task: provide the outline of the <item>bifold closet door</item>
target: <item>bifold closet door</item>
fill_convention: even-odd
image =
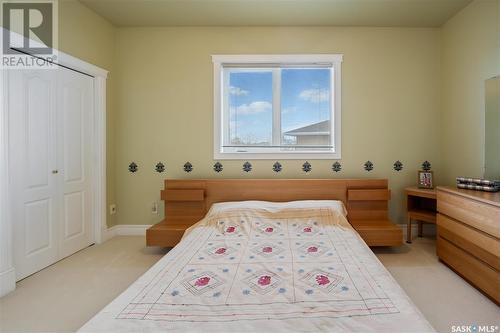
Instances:
[[[57,154],[58,165],[61,170],[59,178],[61,199],[60,238],[60,256],[64,258],[88,246],[93,243],[93,235],[91,211],[91,111],[94,107],[93,88],[93,78],[64,68],[58,71],[58,127]]]
[[[11,182],[11,195],[14,243],[14,264],[18,281],[23,278],[93,243],[93,233],[91,221],[91,190],[90,185],[91,169],[91,116],[93,108],[93,78],[64,68],[46,70],[11,70],[8,75],[9,119],[9,167]]]
[[[9,171],[13,226],[14,263],[18,280],[27,276],[49,265],[58,260],[58,232],[59,224],[58,185],[56,153],[56,133],[57,75],[51,70],[10,70],[8,74],[9,122]]]

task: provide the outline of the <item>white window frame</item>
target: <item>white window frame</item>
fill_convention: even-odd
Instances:
[[[212,55],[212,60],[214,68],[214,136],[213,156],[215,160],[261,159],[341,159],[341,66],[343,59],[343,54],[303,54],[299,55]],[[253,152],[222,152],[223,138],[223,133],[227,131],[227,122],[224,121],[224,109],[224,103],[228,103],[223,94],[222,84],[229,81],[224,79],[224,75],[223,64],[245,64],[265,64],[276,63],[291,64],[331,64],[333,69],[331,80],[333,86],[331,90],[334,98],[330,98],[331,108],[331,128],[330,133],[335,133],[332,137],[333,141],[334,150],[329,152],[321,151],[316,152],[312,151],[286,151],[270,150],[266,148],[261,151]],[[273,112],[273,127],[280,126],[280,119],[276,119],[276,112]],[[280,101],[273,98],[273,110],[280,105]],[[281,133],[274,130],[273,135]],[[273,80],[275,86],[279,80]],[[273,141],[277,140],[273,136]]]

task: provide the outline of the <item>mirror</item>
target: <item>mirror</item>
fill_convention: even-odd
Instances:
[[[500,180],[500,76],[499,76],[486,80],[485,87],[485,155],[484,178],[491,180]]]

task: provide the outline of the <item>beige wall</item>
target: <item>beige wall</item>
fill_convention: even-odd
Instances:
[[[118,205],[118,224],[151,224],[159,221],[162,217],[149,213],[154,200],[161,204],[159,195],[165,178],[312,178],[379,177],[388,178],[392,189],[391,215],[395,221],[402,222],[402,188],[416,183],[416,171],[424,160],[429,160],[440,178],[439,134],[440,86],[440,29],[388,28],[247,28],[200,28],[120,28],[117,33],[116,46],[117,98],[119,111],[115,116],[116,142],[116,198]],[[301,171],[302,160],[280,160],[284,169],[279,175],[272,171],[273,160],[251,161],[255,170],[246,174],[240,169],[244,161],[222,161],[225,170],[219,175],[212,170],[213,160],[212,142],[213,92],[211,55],[234,53],[343,53],[342,169],[338,175],[331,171],[332,160],[310,161],[313,169],[308,175]],[[166,164],[167,171],[162,174],[154,173],[154,166],[160,160]],[[134,160],[139,166],[139,171],[133,174],[127,171],[127,165]],[[181,169],[186,160],[194,165],[194,171],[188,174]],[[363,171],[363,165],[368,159],[374,163],[375,169],[371,172]],[[397,172],[391,167],[397,159],[404,163],[403,171]]]
[[[454,183],[456,176],[483,177],[484,152],[485,80],[500,74],[500,0],[476,0],[445,24],[442,30],[443,97],[441,145],[442,155],[442,167],[443,180],[450,184]]]
[[[60,5],[60,49],[111,71],[108,87],[108,203],[118,203],[118,215],[109,218],[108,224],[152,224],[163,217],[150,214],[151,204],[156,201],[161,205],[159,194],[165,178],[271,178],[388,177],[392,190],[391,215],[396,222],[403,222],[402,188],[415,183],[417,170],[424,160],[430,160],[435,171],[437,183],[452,182],[457,175],[478,176],[482,174],[484,134],[484,79],[500,73],[499,0],[477,0],[454,17],[441,29],[395,28],[286,27],[182,28],[116,28],[75,0],[63,0]],[[330,168],[332,161],[311,161],[314,170],[307,175],[299,169],[303,161],[280,160],[284,168],[278,175],[271,170],[274,160],[252,162],[254,170],[248,174],[241,171],[242,161],[222,161],[225,170],[220,174],[213,173],[212,144],[212,64],[209,55],[225,53],[343,53],[342,173],[333,173]],[[167,171],[162,174],[154,173],[154,165],[159,161],[166,163]],[[140,166],[136,174],[128,173],[127,166],[132,160]],[[194,164],[194,171],[188,174],[181,170],[186,160]],[[363,171],[363,163],[370,159],[376,166],[372,172]],[[395,172],[391,166],[398,159],[404,163],[403,171]]]
[[[115,135],[114,117],[116,108],[115,97],[115,84],[116,84],[114,64],[115,60],[114,46],[116,29],[107,21],[86,7],[76,0],[59,0],[59,49],[64,52],[105,69],[110,72],[107,83],[107,193],[107,199],[108,203],[115,202],[115,158],[114,149],[115,143],[114,139]],[[116,224],[115,216],[108,216],[107,224],[110,226]]]

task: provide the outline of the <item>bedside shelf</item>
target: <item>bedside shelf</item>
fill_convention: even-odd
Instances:
[[[425,209],[412,209],[407,211],[409,217],[410,215],[412,219],[429,223],[431,223],[435,224],[436,222],[436,215],[437,215],[436,211]]]
[[[349,211],[348,218],[349,222],[358,233],[368,246],[400,246],[403,242],[403,233],[400,227],[392,223],[388,217],[387,206],[390,199],[391,193],[388,188],[380,188],[378,189],[348,189],[347,196],[347,206]]]
[[[185,224],[175,223],[175,221],[170,221],[164,220],[152,226],[146,230],[146,242],[147,246],[174,247],[180,241],[183,236],[185,231],[189,226]]]
[[[423,189],[415,187],[410,187],[405,189],[406,194],[408,223],[407,228],[407,243],[411,243],[411,225],[413,220],[418,223],[418,236],[422,238],[423,226],[422,228],[423,223],[436,224],[437,209],[436,204],[436,191],[433,189]]]
[[[402,229],[388,220],[370,220],[368,221],[354,221],[351,223],[353,227],[359,234],[363,239],[369,246],[398,246],[402,245]]]

